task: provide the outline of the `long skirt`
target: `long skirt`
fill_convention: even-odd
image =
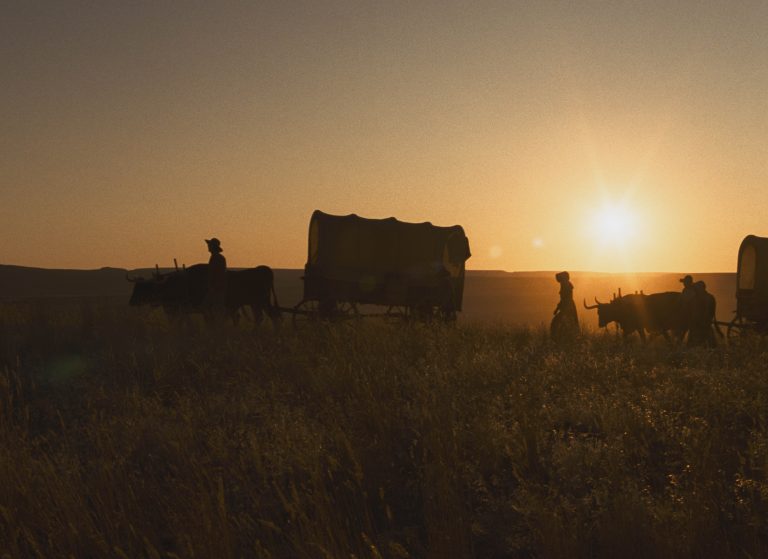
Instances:
[[[579,324],[574,304],[573,308],[567,308],[558,312],[552,319],[550,327],[550,334],[553,340],[558,341],[565,341],[574,339],[579,333]]]

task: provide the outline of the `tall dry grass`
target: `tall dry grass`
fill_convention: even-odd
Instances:
[[[726,557],[768,557],[768,436],[766,430],[768,383],[768,342],[757,337],[712,350],[686,350],[662,342],[625,344],[609,335],[591,334],[566,348],[552,345],[543,331],[485,327],[392,325],[370,322],[275,331],[228,327],[213,333],[198,322],[173,326],[162,314],[84,301],[2,305],[0,318],[0,557],[273,557],[277,558]]]

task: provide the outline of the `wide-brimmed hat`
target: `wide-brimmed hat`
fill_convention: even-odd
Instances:
[[[693,282],[693,279],[691,275],[685,275],[684,277],[679,279],[680,282],[686,285],[687,285]]]
[[[210,249],[219,251],[219,252],[223,251],[223,250],[220,245],[221,245],[220,240],[216,238],[215,237],[210,239],[205,239],[205,241]]]

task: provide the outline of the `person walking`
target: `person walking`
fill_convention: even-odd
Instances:
[[[579,333],[579,326],[576,306],[573,297],[573,285],[570,281],[570,274],[566,271],[555,274],[555,279],[560,285],[560,300],[553,313],[553,317],[550,328],[550,333],[552,338],[558,341],[563,341],[572,339]]]
[[[713,327],[715,323],[716,307],[716,301],[713,295],[708,292],[704,281],[698,281],[692,284],[693,295],[689,323],[688,346],[698,346],[715,347],[717,344]]]

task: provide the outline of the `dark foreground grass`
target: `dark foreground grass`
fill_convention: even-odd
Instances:
[[[431,327],[364,323],[274,331],[227,328],[213,333],[196,324],[175,328],[159,313],[138,313],[116,306],[74,303],[5,305],[0,310],[0,557],[269,557],[284,558],[721,557],[768,557],[768,438],[766,418],[768,342],[757,338],[713,350],[676,349],[663,342],[625,345],[609,335],[588,335],[567,349],[551,345],[543,332],[492,327]]]

